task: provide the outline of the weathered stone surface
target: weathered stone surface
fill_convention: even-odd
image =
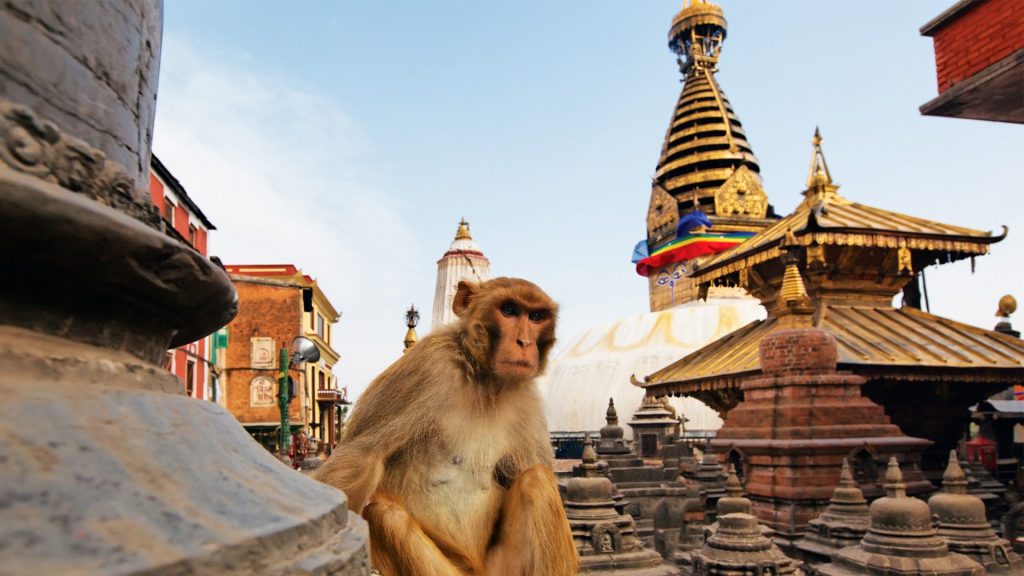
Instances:
[[[870,506],[870,526],[861,544],[842,549],[836,556],[833,562],[815,567],[812,573],[823,576],[903,575],[908,576],[979,576],[984,573],[984,568],[972,559],[949,551],[946,541],[938,535],[932,524],[931,513],[926,502],[908,496],[899,465],[893,456],[888,463],[885,479],[886,496],[875,500]]]
[[[67,574],[96,575],[283,574],[368,574],[365,523],[349,515],[344,494],[291,471],[253,441],[230,414],[214,404],[185,397],[177,380],[158,366],[167,348],[199,339],[229,321],[235,312],[235,292],[222,269],[151,225],[154,213],[142,188],[148,165],[159,53],[161,4],[157,0],[86,2],[8,0],[0,5],[0,239],[3,269],[20,272],[18,282],[0,282],[0,392],[6,399],[0,409],[0,574]]]
[[[366,572],[366,528],[360,519],[348,517],[344,494],[289,470],[252,440],[230,414],[216,405],[185,397],[173,375],[134,357],[17,328],[0,326],[0,393],[9,399],[0,409],[0,574],[358,574]]]
[[[809,522],[808,529],[800,540],[796,542],[796,547],[809,565],[831,561],[841,549],[859,544],[866,533],[870,522],[869,508],[861,490],[857,487],[847,462],[844,458],[839,484],[834,491],[828,507],[819,517]]]
[[[951,451],[948,465],[943,477],[943,491],[932,496],[927,502],[938,525],[937,534],[946,539],[950,550],[967,556],[984,566],[988,574],[1024,574],[1024,561],[1012,549],[1008,541],[998,537],[987,521],[985,505],[978,497],[968,494],[966,476],[957,460],[956,451]]]
[[[58,124],[69,134],[102,150],[110,160],[124,166],[137,186],[145,189],[149,162],[149,150],[155,113],[163,12],[160,0],[110,0],[102,2],[70,2],[59,0],[8,0],[0,6],[0,95],[29,107],[38,114]]]

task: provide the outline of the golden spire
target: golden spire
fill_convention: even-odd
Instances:
[[[469,225],[464,218],[461,218],[459,226],[454,240],[472,240],[469,230]]]
[[[782,304],[788,306],[808,301],[808,294],[802,277],[797,267],[796,263],[791,263],[786,266],[783,280],[780,292],[780,300]]]
[[[405,352],[416,343],[418,339],[415,330],[419,320],[419,312],[412,304],[406,312],[407,327],[408,329],[404,341],[403,340]]]
[[[810,201],[814,202],[835,200],[841,198],[837,193],[838,187],[833,181],[821,148],[822,137],[817,126],[812,141],[812,157],[805,190],[805,202]]]

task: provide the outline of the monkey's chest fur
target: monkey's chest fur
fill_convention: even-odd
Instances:
[[[384,484],[402,496],[408,511],[422,523],[432,526],[470,554],[484,554],[500,511],[509,474],[507,457],[511,451],[514,435],[512,426],[496,426],[493,416],[487,419],[466,418],[456,426],[447,426],[439,433],[405,448],[414,454],[400,455],[393,460],[385,473]]]

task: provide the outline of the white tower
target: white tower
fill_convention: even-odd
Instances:
[[[490,263],[470,235],[469,225],[463,218],[460,222],[455,238],[448,250],[437,263],[438,269],[432,318],[432,330],[456,320],[452,307],[458,283],[462,280],[481,282],[490,279]]]

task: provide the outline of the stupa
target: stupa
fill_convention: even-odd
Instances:
[[[805,572],[813,573],[813,565],[829,562],[843,548],[859,544],[866,533],[870,522],[869,508],[862,492],[857,486],[852,476],[848,462],[844,458],[838,486],[834,491],[828,507],[818,518],[811,520],[803,538],[796,542],[796,546],[805,560]]]
[[[946,540],[951,551],[968,556],[984,566],[988,574],[1024,574],[1024,562],[1012,549],[1008,541],[997,536],[987,520],[985,506],[980,499],[967,493],[967,478],[957,459],[956,452],[951,450],[948,466],[943,476],[943,491],[930,497],[928,504],[938,524],[937,534]]]
[[[925,266],[981,256],[1005,236],[894,213],[851,201],[840,194],[822,153],[820,132],[814,132],[812,156],[803,202],[789,215],[735,248],[714,255],[690,273],[702,291],[723,286],[742,287],[761,300],[769,315],[641,379],[646,394],[693,396],[727,413],[749,396],[743,385],[764,373],[758,349],[767,335],[782,327],[817,327],[829,333],[837,344],[837,368],[865,379],[859,387],[871,401],[884,407],[891,420],[907,435],[934,441],[942,455],[956,443],[969,415],[967,407],[1019,381],[1024,365],[1024,341],[1007,335],[942,318],[908,306],[893,309],[892,300]]]
[[[674,17],[668,36],[668,47],[677,55],[683,86],[667,131],[653,182],[647,218],[646,258],[638,262],[637,270],[648,278],[651,311],[662,310],[694,300],[697,296],[696,286],[686,274],[698,260],[742,241],[776,221],[761,182],[759,164],[738,117],[716,78],[721,51],[727,34],[727,24],[722,8],[707,0],[686,0],[680,12]],[[745,298],[743,290],[725,289],[716,291],[713,296]]]
[[[601,476],[572,478],[568,481],[564,505],[579,555],[581,573],[613,573],[617,575],[644,576],[669,576],[678,574],[677,570],[664,564],[660,555],[655,551],[645,548],[643,542],[637,537],[635,522],[629,514],[623,514],[616,510],[613,498],[615,488],[609,479]]]
[[[969,557],[949,551],[946,541],[938,535],[931,521],[931,511],[925,502],[906,495],[902,474],[895,458],[891,458],[886,471],[885,496],[874,501],[870,508],[870,527],[860,544],[842,549],[832,563],[819,565],[816,570],[822,576],[862,576],[884,574],[907,576],[981,576],[985,569]]]
[[[348,512],[346,495],[290,469],[252,440],[236,419],[219,405],[187,397],[178,379],[160,367],[168,349],[195,341],[227,324],[237,311],[237,293],[224,270],[166,230],[146,192],[162,35],[163,6],[158,0],[109,0],[102,2],[6,2],[0,5],[0,234],[4,270],[29,272],[30,278],[0,282],[0,437],[0,574],[13,575],[368,574],[366,523]]]
[[[796,573],[796,562],[784,554],[770,539],[771,531],[759,524],[756,517],[750,514],[751,502],[742,496],[742,489],[738,479],[733,471],[727,482],[728,495],[718,500],[716,512],[717,521],[706,529],[707,540],[700,550],[691,553],[690,573],[696,576],[735,574],[768,575],[779,576]]]
[[[657,399],[646,395],[641,406],[634,414],[629,424],[633,431],[634,444],[639,446],[638,452],[641,457],[648,458],[658,457],[665,446],[674,441],[678,434],[681,424],[674,409],[667,405],[667,399]]]
[[[650,373],[764,315],[762,306],[742,290],[729,287],[713,290],[703,302],[695,301],[697,293],[685,272],[693,263],[746,238],[775,221],[759,176],[760,167],[741,123],[715,77],[727,26],[721,7],[704,0],[685,0],[682,10],[672,19],[667,45],[678,57],[683,86],[674,107],[657,164],[645,220],[646,237],[640,243],[654,260],[642,264],[649,288],[650,313],[605,321],[567,339],[540,384],[546,400],[549,431],[565,434],[588,430],[604,410],[603,399],[611,396],[623,414],[634,414],[643,399],[629,383],[633,375]],[[671,405],[689,420],[689,430],[714,431],[722,425],[719,413],[724,407],[690,398],[671,398]],[[711,229],[685,225],[699,215],[712,224]],[[632,430],[626,430],[626,439],[632,438]]]

